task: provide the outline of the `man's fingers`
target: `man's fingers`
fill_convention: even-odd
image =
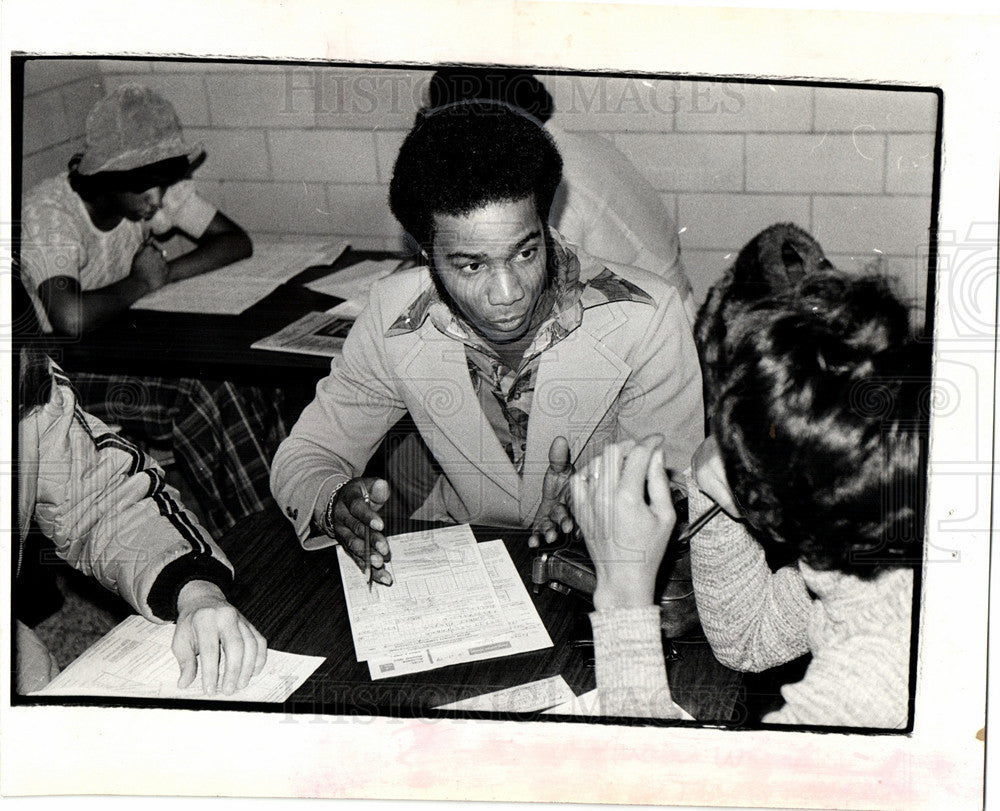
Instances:
[[[257,642],[257,652],[253,671],[254,675],[262,671],[266,663],[268,644],[266,638],[252,625],[249,626]]]
[[[216,634],[200,634],[197,639],[198,657],[201,667],[203,691],[208,695],[213,695],[217,692],[220,652],[219,639]]]
[[[568,442],[564,436],[557,436],[551,443],[548,456],[551,469],[557,473],[566,472],[569,467],[570,457],[570,451]]]
[[[370,488],[370,497],[372,502],[379,508],[388,501],[390,494],[390,488],[388,482],[383,479],[376,479],[372,484]]]

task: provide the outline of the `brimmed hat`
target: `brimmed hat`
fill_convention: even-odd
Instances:
[[[80,174],[89,175],[107,171],[129,171],[171,158],[186,157],[191,163],[205,152],[203,144],[187,145],[183,140],[180,122],[171,103],[147,87],[139,84],[126,84],[119,87],[95,105],[87,117],[85,147],[82,157],[76,169]]]

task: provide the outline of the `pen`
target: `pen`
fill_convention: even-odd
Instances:
[[[678,538],[678,542],[688,541],[709,523],[722,509],[718,504],[715,504],[703,513],[689,525],[685,532]]]
[[[371,564],[372,545],[371,538],[371,530],[370,523],[365,523],[365,530],[366,551],[365,564],[365,570],[368,580],[368,587],[370,592],[372,590],[373,578],[373,568]],[[366,504],[370,509],[371,505],[370,494],[363,480],[361,483],[362,494]]]

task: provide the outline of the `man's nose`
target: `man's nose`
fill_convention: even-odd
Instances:
[[[517,276],[508,267],[501,267],[492,279],[488,293],[490,305],[501,306],[513,304],[522,298],[524,294],[524,290]]]
[[[143,196],[148,204],[157,209],[162,208],[163,196],[163,190],[157,187],[154,187],[146,190],[143,194]]]

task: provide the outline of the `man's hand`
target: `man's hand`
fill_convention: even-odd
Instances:
[[[542,541],[549,544],[556,542],[559,538],[560,532],[567,535],[575,529],[575,523],[568,505],[570,479],[574,472],[574,468],[570,462],[570,450],[567,440],[559,435],[552,442],[549,452],[549,464],[543,480],[541,502],[532,525],[532,532],[528,542],[530,548],[539,547]]]
[[[215,694],[221,681],[221,690],[227,696],[247,686],[252,676],[263,669],[266,659],[267,641],[226,599],[219,587],[208,581],[196,580],[188,583],[181,589],[178,598],[178,615],[172,649],[182,671],[177,686],[183,689],[193,683],[200,661],[203,691],[209,695]],[[220,673],[221,656],[224,652],[225,658],[224,672]]]
[[[724,464],[720,454],[718,444],[714,437],[710,435],[697,448],[692,458],[692,471],[696,482],[701,490],[718,504],[729,516],[739,520],[741,516],[733,498],[726,476]]]
[[[168,282],[169,268],[161,250],[149,241],[137,251],[132,260],[130,275],[147,286],[150,292],[162,287]]]
[[[392,585],[392,576],[383,566],[392,558],[388,543],[383,533],[384,523],[378,512],[388,500],[390,492],[388,482],[383,479],[366,477],[352,479],[340,488],[335,497],[332,527],[324,527],[342,545],[362,571],[366,571],[368,563],[372,568],[372,579],[384,585]],[[371,535],[371,559],[366,563],[367,544],[366,533]]]
[[[656,576],[676,520],[665,467],[661,436],[651,436],[638,445],[630,442],[609,446],[580,473],[575,474],[571,481],[574,510],[595,568],[597,580],[593,601],[596,609],[626,608],[652,605]]]
[[[48,684],[59,672],[58,664],[38,635],[18,619],[16,626],[17,665],[16,674],[17,692],[23,695],[39,690]]]

